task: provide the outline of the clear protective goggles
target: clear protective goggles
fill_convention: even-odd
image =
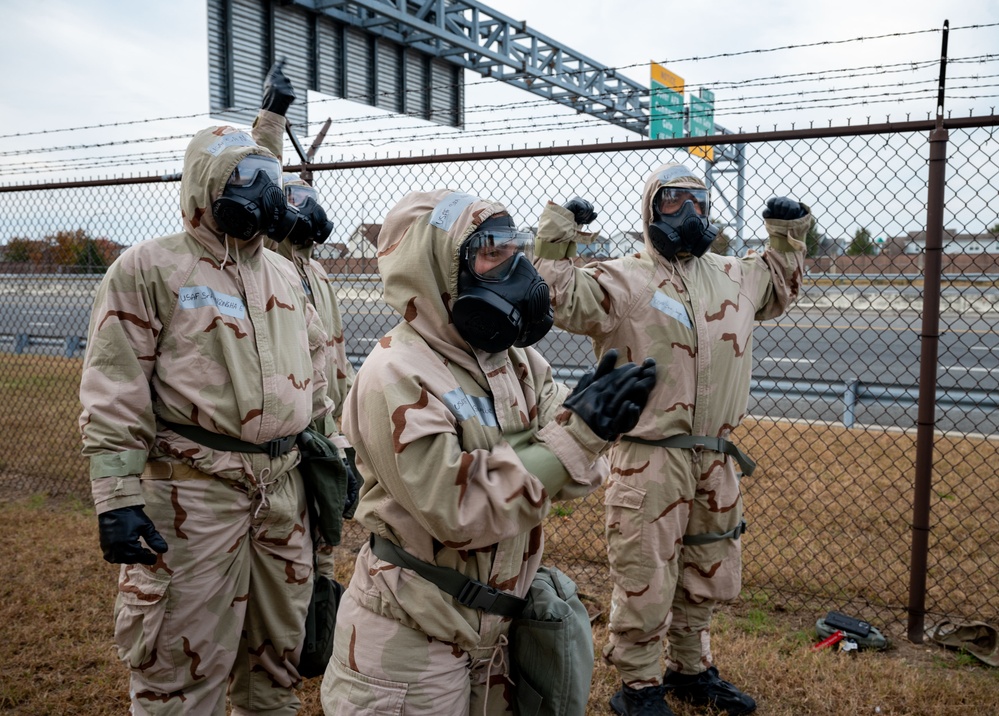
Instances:
[[[681,210],[684,203],[689,200],[693,202],[695,209],[699,208],[701,216],[707,216],[710,205],[709,190],[700,188],[676,187],[667,186],[660,189],[655,200],[658,213],[664,216],[674,214]]]
[[[285,184],[285,194],[288,204],[295,207],[301,207],[307,199],[311,198],[318,203],[318,196],[316,190],[311,186],[295,183],[297,184]]]
[[[524,255],[529,262],[533,258],[534,236],[528,232],[511,229],[499,229],[474,232],[465,243],[464,253],[469,270],[478,278],[494,281],[501,281],[508,277],[518,255]]]
[[[237,187],[246,187],[253,184],[258,174],[262,172],[266,174],[275,185],[282,186],[282,168],[277,159],[257,154],[252,154],[243,158],[234,169],[226,185]]]

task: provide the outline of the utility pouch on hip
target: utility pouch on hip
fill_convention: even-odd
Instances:
[[[305,637],[298,667],[299,674],[304,678],[313,678],[324,674],[332,654],[336,623],[336,616],[339,604],[344,588],[340,583],[323,575],[314,568],[313,577],[313,589],[305,625]]]
[[[331,546],[340,545],[343,522],[343,513],[347,495],[347,469],[334,443],[319,431],[308,428],[296,437],[301,454],[301,461],[298,467],[303,479],[312,521],[324,541]]]
[[[308,428],[296,438],[302,455],[299,470],[302,476],[311,524],[329,545],[338,545],[341,539],[342,513],[347,491],[347,471],[336,447],[322,432]],[[340,583],[320,573],[314,548],[313,555],[313,588],[306,619],[304,640],[297,670],[304,679],[323,675],[331,658],[335,633],[337,612],[344,588]]]
[[[521,716],[578,716],[586,712],[594,664],[593,636],[588,614],[578,595],[575,583],[559,570],[541,566],[533,581],[527,597],[527,604],[522,614],[513,620],[510,630],[511,676],[514,682],[517,713]]]

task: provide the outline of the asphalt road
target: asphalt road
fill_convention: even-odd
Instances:
[[[806,308],[796,307],[778,319],[760,323],[754,331],[754,389],[749,408],[751,414],[908,427],[916,426],[915,391],[919,381],[921,317],[916,310],[852,310],[849,301],[814,308],[827,293],[814,286],[808,289]],[[999,330],[999,313],[968,313],[944,312],[940,321],[937,425],[939,429],[999,435]],[[0,353],[15,351],[18,334],[32,334],[32,342],[21,350],[60,355],[66,352],[66,336],[86,336],[94,284],[48,282],[37,285],[21,281],[14,286],[0,278]],[[381,336],[398,321],[395,312],[382,303],[377,282],[347,284],[340,292],[348,354],[357,365]],[[589,340],[555,329],[536,346],[548,357],[558,378],[571,382],[593,362]],[[861,388],[851,409],[847,386],[855,380]]]

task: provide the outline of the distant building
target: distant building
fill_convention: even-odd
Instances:
[[[611,251],[613,247],[609,238],[599,238],[597,241],[586,244],[581,243],[577,244],[577,256],[584,258],[598,258],[605,259],[611,257]]]
[[[347,244],[343,242],[328,242],[315,247],[315,254],[317,258],[338,259],[347,257],[349,252],[349,248]]]
[[[815,249],[813,258],[834,258],[838,256],[844,255],[849,242],[847,239],[838,239],[822,236],[818,244]]]
[[[378,238],[383,224],[378,223],[362,223],[357,226],[348,239],[348,255],[353,258],[375,258],[377,253]]]
[[[608,255],[612,257],[617,257],[626,256],[641,252],[645,250],[644,238],[642,231],[622,231],[611,235],[606,239]]]
[[[999,255],[999,235],[987,232],[974,234],[966,233],[959,233],[950,229],[943,229],[943,254],[948,255]],[[887,239],[882,247],[882,252],[891,256],[920,254],[925,250],[926,236],[925,231],[912,231],[903,236]]]

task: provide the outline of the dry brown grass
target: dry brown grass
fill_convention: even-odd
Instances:
[[[5,478],[2,486],[56,494],[81,493],[88,489],[88,466],[81,456],[81,445],[77,423],[82,408],[78,396],[82,364],[82,360],[51,356],[3,354],[0,366],[0,472]]]
[[[892,623],[904,618],[908,595],[915,446],[913,433],[876,429],[847,429],[832,425],[749,419],[739,429],[734,439],[760,462],[755,475],[742,481],[749,532],[744,539],[744,584],[754,598],[765,592],[780,606],[792,611],[827,606],[861,611],[865,617]],[[994,537],[995,515],[999,514],[999,489],[995,484],[999,439],[941,436],[936,441],[926,605],[930,621],[945,615],[999,622],[999,542]],[[81,360],[47,356],[5,355],[0,373],[0,493],[74,495],[84,500],[89,492],[86,463],[80,456],[77,422],[80,406],[77,395]],[[576,562],[587,576],[605,571],[601,491],[581,502],[558,508],[568,514],[553,521],[548,550],[553,563]]]
[[[999,671],[983,667],[971,657],[908,643],[903,636],[908,592],[915,440],[912,433],[748,419],[735,439],[760,462],[756,473],[742,482],[750,532],[744,537],[744,600],[721,611],[716,621],[714,647],[723,675],[758,695],[762,713],[803,715],[871,713],[896,714],[999,714]],[[4,537],[0,574],[0,665],[0,712],[22,715],[124,713],[127,709],[127,673],[117,660],[111,642],[111,616],[116,570],[101,560],[86,471],[77,436],[79,360],[43,356],[5,355],[0,373],[0,500],[0,532]],[[999,623],[999,543],[994,536],[999,494],[995,481],[999,440],[945,436],[936,440],[927,602],[929,625],[940,614]],[[605,609],[609,598],[603,535],[602,490],[579,502],[557,506],[549,522],[546,562],[562,567]],[[833,607],[870,620],[892,638],[896,648],[883,654],[810,653],[814,620]],[[604,706],[618,683],[612,670],[598,662],[589,713],[609,713]],[[317,679],[302,688],[303,714],[320,714]],[[346,582],[353,564],[350,550],[342,547],[338,569]],[[355,524],[344,538],[347,545],[358,545],[365,537]],[[594,625],[598,650],[606,641],[605,616]],[[695,713],[677,706],[679,715]]]
[[[98,716],[127,712],[127,671],[116,659],[111,640],[111,613],[117,570],[102,561],[97,543],[96,522],[92,510],[77,503],[35,497],[0,504],[0,523],[4,557],[0,564],[0,627],[4,649],[0,650],[0,712],[21,716],[63,715]],[[750,598],[721,611],[716,619],[714,650],[724,676],[750,690],[759,699],[760,713],[781,716],[877,713],[889,715],[993,714],[999,701],[999,670],[983,667],[969,657],[932,646],[915,646],[904,641],[898,631],[888,631],[895,644],[887,653],[850,654],[808,651],[814,639],[811,616],[786,614]],[[588,714],[608,714],[606,703],[618,684],[613,670],[598,662]],[[303,716],[321,716],[318,678],[302,687]],[[605,607],[610,594],[603,579],[593,579],[580,586]],[[342,547],[338,566],[345,580],[352,566],[352,552]],[[594,625],[597,650],[607,641],[605,616]],[[700,713],[694,709],[676,706],[678,716]]]

